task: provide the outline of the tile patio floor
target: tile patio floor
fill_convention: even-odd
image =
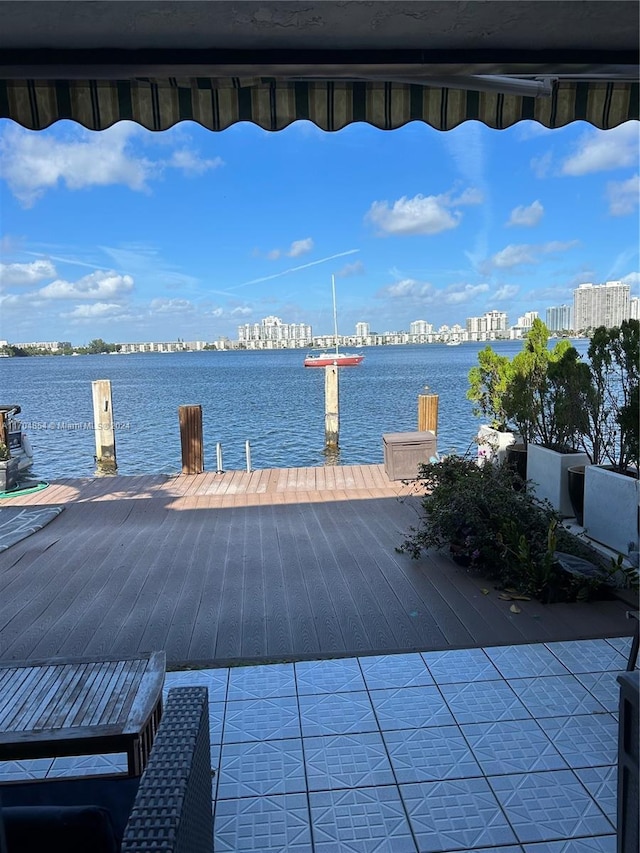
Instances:
[[[615,853],[618,673],[625,669],[630,637],[352,658],[168,673],[165,687],[201,683],[209,688],[215,833],[214,851],[309,853],[404,853],[485,850],[489,853]],[[88,773],[124,764],[117,758],[97,757],[0,764],[0,778]]]

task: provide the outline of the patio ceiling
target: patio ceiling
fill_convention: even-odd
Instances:
[[[638,117],[639,7],[635,0],[528,2],[436,0],[409,2],[285,2],[138,2],[73,0],[24,3],[0,0],[3,25],[0,37],[0,115],[33,130],[67,118],[92,129],[103,129],[120,120],[132,120],[152,130],[163,130],[183,120],[193,120],[216,132],[240,121],[250,121],[268,130],[279,130],[296,120],[307,119],[326,130],[336,130],[359,120],[390,130],[416,119],[444,131],[471,119],[495,128],[505,128],[527,118],[555,128],[580,119],[605,129]]]

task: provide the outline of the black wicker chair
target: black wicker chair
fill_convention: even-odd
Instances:
[[[0,853],[27,853],[31,850],[100,851],[111,853],[211,853],[213,846],[211,769],[207,688],[202,687],[171,689],[147,766],[141,777],[111,776],[3,784],[0,788]]]

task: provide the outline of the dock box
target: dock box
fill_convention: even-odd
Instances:
[[[384,458],[385,472],[390,480],[416,479],[418,475],[418,466],[422,463],[428,463],[436,454],[436,434],[431,431],[383,434]]]

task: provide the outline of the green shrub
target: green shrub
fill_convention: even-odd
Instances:
[[[597,580],[568,577],[559,567],[554,557],[555,550],[587,556],[575,539],[559,525],[559,516],[548,503],[539,501],[525,489],[514,490],[514,479],[519,479],[512,469],[504,465],[477,465],[473,460],[453,455],[438,462],[421,465],[420,482],[425,492],[422,502],[424,516],[420,527],[411,529],[398,550],[417,558],[427,549],[448,547],[455,560],[483,576],[495,580],[499,586],[513,589],[541,600],[572,600],[589,597],[601,585]]]

